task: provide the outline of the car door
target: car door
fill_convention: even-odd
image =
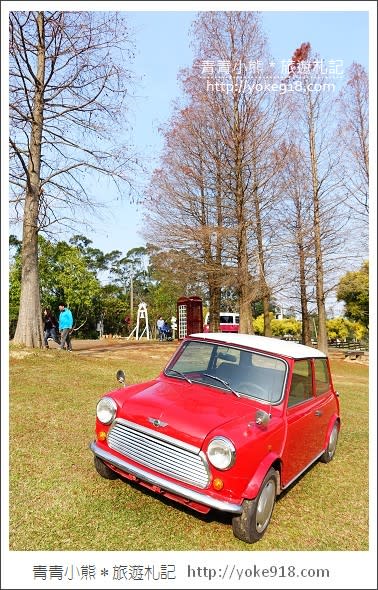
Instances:
[[[282,482],[284,487],[295,478],[319,455],[323,438],[324,424],[324,412],[319,406],[319,401],[315,395],[313,383],[313,365],[311,359],[302,359],[294,361],[294,363],[286,413],[286,438],[282,455]]]
[[[317,424],[319,439],[319,447],[318,454],[323,450],[326,444],[326,440],[328,431],[332,418],[339,413],[338,407],[330,376],[328,363],[326,358],[317,358],[313,360],[314,388],[317,401],[317,412],[318,417]]]

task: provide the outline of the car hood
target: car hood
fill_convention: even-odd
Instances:
[[[245,398],[239,398],[231,392],[226,392],[214,387],[203,386],[195,383],[189,383],[180,379],[171,379],[163,378],[135,386],[131,386],[123,390],[124,395],[118,393],[114,396],[120,407],[117,417],[133,422],[165,435],[176,438],[193,445],[200,446],[207,435],[212,431],[233,420],[250,419],[261,405]]]

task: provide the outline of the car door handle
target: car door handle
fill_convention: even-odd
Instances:
[[[315,412],[315,416],[321,416],[323,412],[319,410],[316,410]]]

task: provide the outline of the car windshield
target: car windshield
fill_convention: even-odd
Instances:
[[[251,397],[270,403],[278,403],[282,396],[286,376],[287,364],[281,359],[268,354],[259,353],[249,350],[220,344],[198,341],[186,341],[180,350],[179,355],[165,368],[165,374],[169,376],[188,380],[192,383],[200,383],[229,392]]]

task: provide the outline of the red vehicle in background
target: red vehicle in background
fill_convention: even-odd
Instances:
[[[239,333],[239,313],[229,312],[220,312],[220,321],[219,328],[220,332],[225,333]],[[209,333],[209,313],[207,313],[205,318],[204,327],[204,333]]]

